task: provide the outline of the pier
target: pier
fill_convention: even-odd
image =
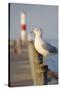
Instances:
[[[44,65],[43,62],[43,56],[38,54],[35,50],[33,43],[34,42],[29,42],[25,43],[23,46],[22,45],[20,49],[20,45],[18,50],[21,49],[20,51],[22,52],[19,54],[15,52],[15,48],[16,50],[15,46],[11,47],[10,48],[10,81],[9,82],[11,87],[14,86],[31,86],[35,85],[33,86],[38,85],[44,85],[53,84],[57,84],[58,82],[58,74],[53,72],[54,71],[52,71],[48,69],[48,65]]]

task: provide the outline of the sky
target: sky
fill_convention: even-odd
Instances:
[[[20,37],[20,30],[21,32],[20,27],[20,18],[21,20],[20,15],[22,11],[26,11],[27,14],[26,19],[27,29],[27,33],[32,36],[33,39],[33,35],[31,35],[30,31],[34,29],[32,28],[42,28],[43,32],[43,38],[46,39],[52,39],[57,40],[58,38],[58,6],[52,6],[44,5],[40,5],[26,4],[12,3],[11,2],[10,9],[10,39],[12,40],[13,39],[14,40]]]

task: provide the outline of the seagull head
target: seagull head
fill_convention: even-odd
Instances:
[[[40,28],[36,28],[34,29],[30,32],[34,33],[35,37],[36,36],[42,37],[42,29]]]

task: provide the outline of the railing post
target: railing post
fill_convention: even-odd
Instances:
[[[32,42],[28,42],[28,53],[29,51],[28,55],[29,53],[29,58],[31,67],[32,77],[34,85],[36,85],[36,74],[35,69],[35,65],[34,62],[35,64],[34,59],[36,59],[38,58],[34,56],[34,50],[33,43]],[[36,55],[37,55],[37,54],[36,53]]]
[[[40,64],[40,67],[38,68],[36,68],[36,74],[37,78],[36,76],[37,81],[37,85],[47,85],[48,83],[47,84],[48,80],[47,82],[47,77],[48,65],[46,65]]]
[[[28,45],[29,57],[31,66],[32,76],[34,83],[34,85],[47,85],[48,83],[47,84],[48,80],[47,82],[47,76],[48,66],[43,64],[43,56],[38,54],[38,53],[35,49],[33,43],[34,42],[29,42]]]
[[[15,42],[14,52],[19,55],[21,54],[21,44],[19,39],[18,38]]]

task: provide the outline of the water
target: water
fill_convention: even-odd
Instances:
[[[46,58],[46,63],[50,69],[56,72],[58,72],[58,54],[54,55],[53,55]],[[49,43],[57,48],[58,48],[58,40],[47,40],[48,43],[49,41]]]

